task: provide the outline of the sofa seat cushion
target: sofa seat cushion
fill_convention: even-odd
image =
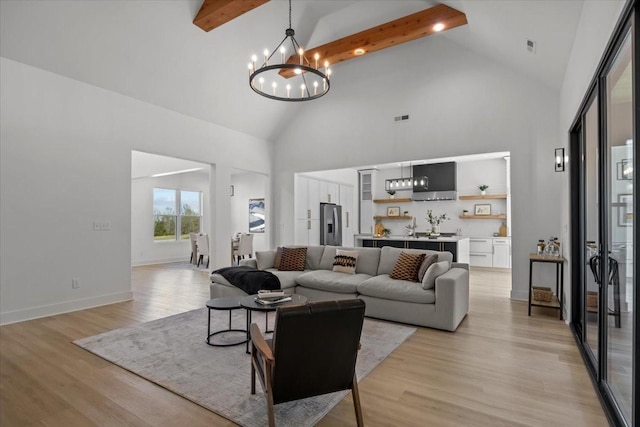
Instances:
[[[435,303],[435,291],[432,289],[427,290],[423,289],[420,283],[402,280],[391,279],[388,274],[382,274],[371,278],[361,283],[357,288],[358,293],[368,296],[384,299],[426,304],[431,304]]]
[[[305,274],[305,272],[309,272],[309,270],[301,271],[280,271],[276,269],[271,268],[266,270],[277,276],[280,281],[281,289],[288,289],[293,288],[297,285],[296,280],[301,275]]]
[[[338,293],[356,293],[358,285],[372,277],[367,274],[349,274],[323,270],[305,272],[295,279],[298,285],[309,288]]]

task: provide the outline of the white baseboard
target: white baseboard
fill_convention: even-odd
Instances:
[[[510,298],[516,300],[528,301],[529,295],[527,290],[522,291],[518,290],[514,290],[512,289],[511,293]]]
[[[182,256],[183,257],[163,258],[159,259],[139,260],[132,260],[131,263],[132,266],[141,266],[159,264],[171,263],[180,262],[188,262],[188,259]],[[206,262],[206,257],[205,260]]]
[[[19,322],[66,313],[105,305],[133,300],[133,292],[128,291],[114,294],[104,295],[96,297],[85,298],[59,303],[0,313],[0,325],[4,325]]]

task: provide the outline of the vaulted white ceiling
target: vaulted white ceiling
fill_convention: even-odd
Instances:
[[[288,2],[273,0],[208,33],[192,24],[202,0],[115,1],[85,0],[58,1],[2,0],[0,4],[0,56],[18,61],[191,116],[273,141],[305,103],[283,103],[259,97],[248,86],[247,64],[251,55],[276,46],[288,25]],[[445,37],[461,48],[471,50],[555,90],[560,89],[582,8],[581,0],[452,0],[442,2],[467,14],[468,25],[411,42],[416,46],[427,43],[434,37]],[[293,25],[299,43],[312,47],[427,8],[437,3],[432,1],[368,0],[333,1],[319,0],[293,0]],[[371,72],[357,59],[333,67],[336,76],[344,66],[364,73]],[[373,54],[380,60],[399,61],[393,47]],[[350,83],[342,79],[325,97],[325,102],[330,102],[331,93]],[[526,51],[526,39],[537,42],[535,55]],[[404,54],[410,54],[411,49],[403,49]]]

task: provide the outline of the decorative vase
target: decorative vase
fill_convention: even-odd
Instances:
[[[395,198],[395,194],[391,194],[393,195],[390,195],[390,199],[394,199]]]
[[[481,195],[486,195],[486,190],[481,190]]]
[[[439,225],[432,225],[431,230],[432,234],[439,234]]]

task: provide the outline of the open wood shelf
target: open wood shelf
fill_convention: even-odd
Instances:
[[[459,196],[460,201],[461,200],[478,200],[497,199],[506,199],[508,195],[504,194],[487,194],[485,195],[463,195]]]
[[[414,218],[411,216],[374,216],[374,219],[379,220],[387,219],[390,220],[410,220]]]
[[[506,219],[506,214],[501,214],[503,215],[460,215],[459,218],[462,219]]]
[[[413,200],[410,198],[396,198],[392,199],[374,199],[373,202],[376,203],[403,203],[410,202]]]

